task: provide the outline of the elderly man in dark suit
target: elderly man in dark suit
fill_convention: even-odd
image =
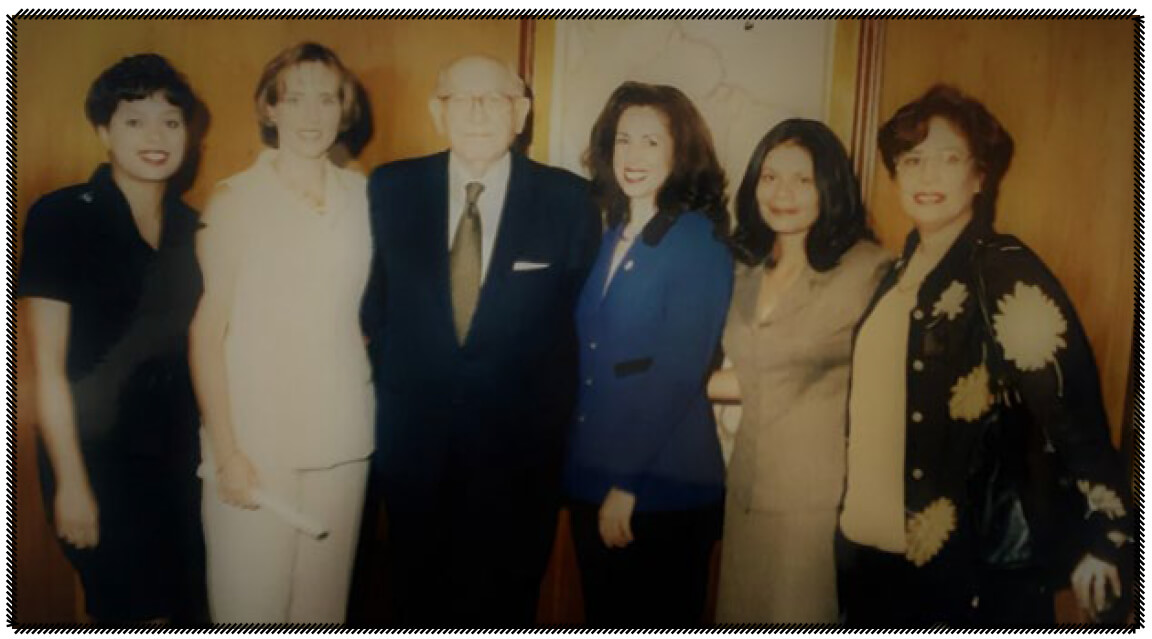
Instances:
[[[448,152],[387,164],[373,171],[369,187],[375,258],[363,312],[365,332],[369,337],[379,403],[377,470],[388,520],[390,568],[397,620],[404,625],[529,625],[534,621],[539,589],[554,535],[563,447],[577,384],[574,304],[598,246],[600,223],[584,179],[531,161],[509,148],[525,124],[531,105],[522,81],[506,64],[488,57],[472,56],[457,60],[443,70],[429,105],[438,130],[450,140]]]

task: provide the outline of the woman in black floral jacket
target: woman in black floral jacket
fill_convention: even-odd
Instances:
[[[1070,583],[1089,619],[1119,612],[1121,558],[1131,557],[1130,516],[1121,464],[1111,444],[1092,351],[1068,297],[1040,259],[1016,238],[998,234],[991,228],[998,187],[1012,157],[1013,141],[984,106],[951,87],[938,86],[899,110],[881,129],[879,143],[884,163],[897,185],[902,206],[915,225],[901,258],[882,282],[856,334],[849,406],[848,470],[838,538],[840,597],[847,624],[869,626],[981,625],[1043,626],[1053,624],[1052,589]]]

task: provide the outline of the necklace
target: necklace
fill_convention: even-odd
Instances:
[[[326,182],[329,177],[326,170],[324,177],[321,181],[321,186],[319,192],[308,189],[304,186],[296,181],[290,179],[278,171],[276,171],[280,184],[290,193],[316,214],[323,215],[326,213]]]
[[[307,206],[315,212],[322,215],[326,212],[325,207],[325,199],[323,194],[317,194],[289,182],[285,182],[291,192],[297,196]]]

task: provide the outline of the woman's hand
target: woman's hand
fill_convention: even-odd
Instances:
[[[636,497],[631,493],[618,488],[612,488],[607,494],[599,512],[599,528],[602,540],[608,548],[622,548],[634,541],[631,526],[631,518],[635,505]]]
[[[222,463],[217,465],[217,488],[220,499],[226,504],[251,510],[257,508],[254,498],[253,492],[259,485],[257,472],[244,453],[236,448]]]
[[[55,498],[55,518],[58,536],[67,543],[79,549],[94,548],[99,542],[98,508],[95,498],[87,481],[70,481],[59,484]]]
[[[731,368],[724,368],[713,373],[710,377],[706,386],[708,400],[721,403],[740,403],[742,399],[741,391],[735,369]]]
[[[1091,554],[1086,554],[1077,565],[1071,574],[1071,584],[1080,608],[1088,614],[1089,619],[1093,619],[1111,603],[1107,595],[1107,589],[1110,585],[1117,599],[1121,596],[1121,583],[1116,566],[1100,559]]]

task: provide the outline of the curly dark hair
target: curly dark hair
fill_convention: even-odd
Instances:
[[[660,214],[675,216],[687,211],[699,211],[712,221],[717,237],[726,237],[728,228],[726,178],[717,158],[709,129],[696,108],[680,90],[670,86],[625,82],[614,91],[594,124],[584,162],[591,172],[593,197],[605,212],[608,226],[624,225],[630,220],[629,201],[618,185],[613,170],[613,158],[617,127],[621,116],[628,107],[641,106],[653,107],[665,116],[673,142],[673,166],[668,177],[657,193],[656,203]]]
[[[949,122],[966,140],[977,170],[981,176],[981,188],[973,200],[973,213],[976,218],[990,224],[994,221],[996,201],[1001,180],[1008,169],[1013,155],[1014,143],[1010,135],[982,103],[964,94],[953,86],[940,84],[932,87],[918,99],[901,107],[881,128],[878,135],[878,144],[884,164],[890,176],[894,178],[899,157],[922,142],[927,137],[930,119],[938,117]]]
[[[124,58],[101,73],[89,89],[85,103],[85,112],[88,120],[95,127],[106,127],[121,101],[133,101],[145,99],[159,92],[170,103],[180,109],[186,124],[191,124],[197,117],[198,111],[202,110],[202,105],[183,76],[162,56],[152,53],[143,53]]]
[[[765,159],[769,152],[782,145],[794,144],[808,152],[812,160],[814,179],[819,199],[819,213],[805,239],[807,259],[814,270],[824,272],[838,264],[841,256],[861,239],[872,239],[860,193],[859,185],[846,151],[837,136],[822,122],[804,119],[788,119],[776,125],[763,137],[752,154],[736,197],[737,228],[733,234],[732,243],[735,256],[748,265],[758,265],[771,259],[776,234],[764,220],[756,195]]]

